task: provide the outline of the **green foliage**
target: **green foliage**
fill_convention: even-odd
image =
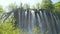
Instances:
[[[37,3],[36,5],[36,9],[40,9],[41,7],[40,8],[40,3]]]
[[[52,10],[53,6],[52,1],[50,0],[42,0],[41,7],[41,9],[45,9],[49,11]]]
[[[33,33],[36,34],[41,34],[39,27],[36,27],[36,25],[33,29]]]
[[[0,5],[0,22],[2,23],[3,22],[2,19],[4,14],[6,13],[5,10],[4,10],[2,5]]]
[[[2,5],[0,5],[0,13],[5,13],[5,10],[4,10]]]
[[[31,8],[31,9],[35,9],[35,8],[34,4]]]
[[[23,34],[28,34],[28,32],[22,32],[22,30],[20,29],[17,28],[19,27],[14,27],[15,20],[12,18],[8,18],[4,23],[2,19],[0,19],[0,22],[0,34],[20,34],[25,33]],[[44,9],[45,9],[49,11],[52,10],[53,10],[53,5],[51,0],[42,0],[42,3],[40,7],[40,3],[37,3],[35,8],[35,6],[34,5],[32,9],[41,9],[39,8]],[[55,4],[54,5],[54,10],[56,14],[60,16],[60,2],[59,2]],[[34,27],[33,29],[33,33],[36,34],[40,34],[40,30],[39,27]],[[17,5],[16,7],[15,4],[10,4],[8,7],[10,10],[17,9]],[[0,18],[1,18],[2,15],[1,14],[5,13],[3,8],[4,7],[0,6]],[[26,9],[30,9],[30,6],[28,4],[24,4],[24,8]],[[21,3],[20,9],[21,8],[23,8]],[[48,33],[50,31],[45,32]]]
[[[7,7],[10,11],[14,9],[17,9],[17,5],[14,3],[12,3],[7,6]]]
[[[28,4],[24,4],[24,8],[27,9],[31,8],[30,7]]]
[[[19,32],[18,28],[15,28],[14,25],[14,21],[15,23],[14,19],[12,22],[12,18],[7,19],[4,23],[3,21],[2,24],[0,21],[0,34],[19,34]]]
[[[60,18],[60,2],[58,2],[54,4],[54,11]]]

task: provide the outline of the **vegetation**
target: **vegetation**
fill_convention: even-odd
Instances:
[[[47,9],[45,10],[51,11],[53,9],[53,5],[51,0],[42,0],[41,7],[41,9]]]
[[[2,24],[0,21],[0,34],[18,34],[19,32],[18,28],[13,27],[14,25],[14,19],[12,22],[12,18],[7,19],[4,23],[3,21]]]
[[[54,4],[54,11],[60,18],[60,2],[58,2]]]
[[[3,20],[4,18],[3,17],[5,13],[5,11],[2,7],[1,5],[0,7],[0,34],[18,34],[19,32],[18,28],[15,28],[14,26],[14,22],[15,22],[14,18],[10,17],[6,20],[4,22]]]
[[[6,12],[0,4],[0,34],[22,34],[23,32],[20,32],[23,30],[17,29],[19,28],[14,26],[15,24],[15,19],[12,17],[7,18],[7,20],[3,21],[4,20],[3,17],[5,13],[6,15]],[[60,19],[60,2],[58,2],[54,4],[53,4],[51,0],[42,0],[42,4],[38,3],[36,4],[36,8],[34,5],[32,9],[45,9],[49,11],[54,11],[52,12],[56,13],[57,17],[58,15]],[[21,6],[17,8],[17,6],[16,5],[12,3],[12,4],[9,5],[8,8],[10,11],[9,15],[11,15],[11,13],[19,8],[23,7]],[[33,33],[35,34],[40,33],[40,31],[36,29],[38,29],[38,27],[34,27],[36,28],[33,28]],[[23,8],[28,9],[30,9],[30,6],[28,4],[24,4]],[[29,34],[26,32],[23,33],[25,34]],[[47,30],[47,32],[48,32],[48,31]]]

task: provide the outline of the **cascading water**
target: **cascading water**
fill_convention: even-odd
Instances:
[[[22,29],[22,34],[24,34],[24,32],[27,32],[29,34],[58,34],[60,31],[59,27],[60,21],[57,16],[56,16],[50,12],[44,11],[46,10],[40,11],[38,11],[38,12],[34,10],[19,10],[14,12],[14,17],[16,18],[16,22],[18,25],[19,29]]]

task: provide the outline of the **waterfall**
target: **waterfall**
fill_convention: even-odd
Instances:
[[[24,34],[24,32],[27,32],[29,34],[58,34],[60,31],[60,26],[59,28],[60,23],[60,19],[57,17],[59,16],[57,16],[51,12],[47,12],[46,10],[41,11],[41,10],[37,12],[38,11],[32,10],[26,10],[22,9],[24,10],[18,10],[14,12],[14,16],[16,19],[16,24],[19,24],[16,26],[20,27],[18,28],[22,30],[22,34]]]

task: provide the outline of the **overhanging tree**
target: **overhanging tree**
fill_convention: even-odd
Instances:
[[[54,11],[60,18],[60,2],[58,2],[54,4]]]
[[[41,7],[41,9],[45,9],[49,11],[51,11],[53,7],[52,1],[50,0],[42,0]]]

